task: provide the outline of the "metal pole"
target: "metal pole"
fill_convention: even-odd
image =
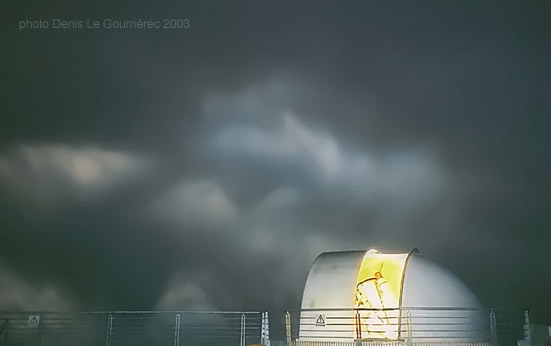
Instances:
[[[113,323],[113,315],[111,314],[109,314],[108,318],[107,331],[106,346],[110,346],[111,342],[112,329]]]
[[[261,317],[261,325],[260,342],[262,344],[264,344],[265,334],[265,329],[264,331],[265,323],[265,319],[264,312],[262,312]]]
[[[361,342],[362,338],[362,332],[361,317],[359,311],[356,310],[354,316],[354,321],[356,334],[356,338],[357,342]]]
[[[411,312],[408,310],[406,314],[407,314],[407,333],[408,345],[412,345],[412,327]]]
[[[525,310],[525,314],[524,331],[524,339],[530,341],[530,345],[531,343],[531,337],[530,324],[530,320],[529,311],[527,310]]]
[[[245,314],[242,314],[241,317],[241,330],[240,337],[241,335],[240,342],[240,346],[245,346],[245,333],[246,329],[245,322],[246,324],[245,318]]]
[[[291,317],[289,311],[287,311],[285,317],[286,332],[287,346],[291,346],[292,341],[291,332]]]
[[[180,338],[180,317],[181,319],[180,313],[177,313],[175,319],[175,329],[174,342],[174,346],[179,346]]]
[[[43,319],[39,319],[38,321],[37,336],[37,346],[39,346],[41,345],[42,333],[43,323]]]
[[[262,315],[261,339],[261,344],[265,345],[266,346],[270,346],[269,331],[269,323],[268,312],[263,312]]]
[[[494,310],[491,310],[490,313],[490,319],[491,345],[494,346],[498,346],[497,332],[496,315]]]
[[[2,326],[2,327],[0,330],[0,340],[1,342],[3,338],[4,343],[0,343],[0,345],[7,345],[7,331],[9,320],[10,319],[6,319]]]

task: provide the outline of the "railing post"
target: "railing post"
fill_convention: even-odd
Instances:
[[[261,344],[265,345],[266,346],[270,346],[269,329],[269,325],[268,312],[263,312],[262,315],[261,336]]]
[[[9,318],[6,323],[5,335],[4,339],[5,343],[6,346],[8,345],[10,323]]]
[[[406,313],[407,319],[407,344],[409,345],[413,345],[412,340],[412,325],[411,314],[409,310],[408,309]]]
[[[41,346],[42,335],[43,323],[43,318],[38,320],[37,333],[37,346]]]
[[[112,331],[113,323],[113,315],[109,313],[108,318],[107,330],[106,335],[107,333],[106,342],[106,346],[110,346],[111,342]]]
[[[4,343],[0,343],[0,345],[7,345],[7,331],[8,327],[9,319],[6,319],[0,329],[0,340],[1,342],[3,338]]]
[[[355,333],[356,341],[356,345],[361,345],[362,341],[362,329],[360,312],[357,310],[355,310],[354,317]]]
[[[531,340],[530,321],[530,319],[529,311],[525,310],[524,327],[524,340],[532,341]]]
[[[491,340],[491,345],[494,346],[498,346],[497,331],[496,315],[494,309],[490,310],[490,330],[491,336],[490,334]]]
[[[286,335],[287,346],[291,346],[292,341],[291,332],[291,317],[289,311],[287,311],[285,317]]]
[[[180,313],[177,313],[175,317],[175,327],[174,342],[174,346],[179,346],[180,338],[180,317],[181,319]]]
[[[241,335],[240,342],[240,346],[245,346],[246,340],[246,321],[245,314],[242,314],[241,317],[241,330],[240,337]]]

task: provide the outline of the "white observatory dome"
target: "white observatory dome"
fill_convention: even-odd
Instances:
[[[431,340],[480,341],[487,337],[487,316],[476,296],[458,277],[444,267],[424,258],[416,249],[407,254],[383,254],[376,250],[366,251],[330,252],[319,255],[312,265],[304,288],[300,319],[299,340],[306,341],[396,340]]]

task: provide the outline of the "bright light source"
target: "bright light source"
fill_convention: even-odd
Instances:
[[[356,330],[359,331],[362,339],[397,339],[399,334],[400,303],[403,275],[408,254],[380,254],[375,248],[367,251],[363,259],[357,276],[354,300],[354,308],[378,309],[359,311],[359,319],[356,319]]]

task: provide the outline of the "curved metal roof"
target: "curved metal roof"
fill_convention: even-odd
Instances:
[[[386,254],[373,250],[363,251],[329,252],[320,254],[312,264],[304,289],[302,302],[301,325],[299,336],[300,340],[314,340],[320,337],[324,340],[335,336],[335,341],[346,339],[357,339],[358,335],[371,339],[395,339],[403,337],[404,331],[403,321],[406,314],[402,312],[407,310],[407,317],[417,319],[419,327],[412,327],[414,323],[409,323],[407,333],[421,338],[445,335],[428,326],[434,324],[428,322],[425,317],[438,318],[445,322],[450,315],[450,308],[461,312],[452,316],[451,322],[467,317],[470,322],[479,323],[480,314],[466,314],[466,310],[483,308],[477,298],[467,286],[454,274],[442,266],[422,257],[415,248],[410,253],[396,254]],[[319,310],[328,309],[324,314],[323,318],[355,321],[347,325],[343,324],[335,325],[329,333],[328,328],[320,329],[320,323],[307,323],[319,319]],[[474,334],[464,333],[460,335],[471,339]]]

